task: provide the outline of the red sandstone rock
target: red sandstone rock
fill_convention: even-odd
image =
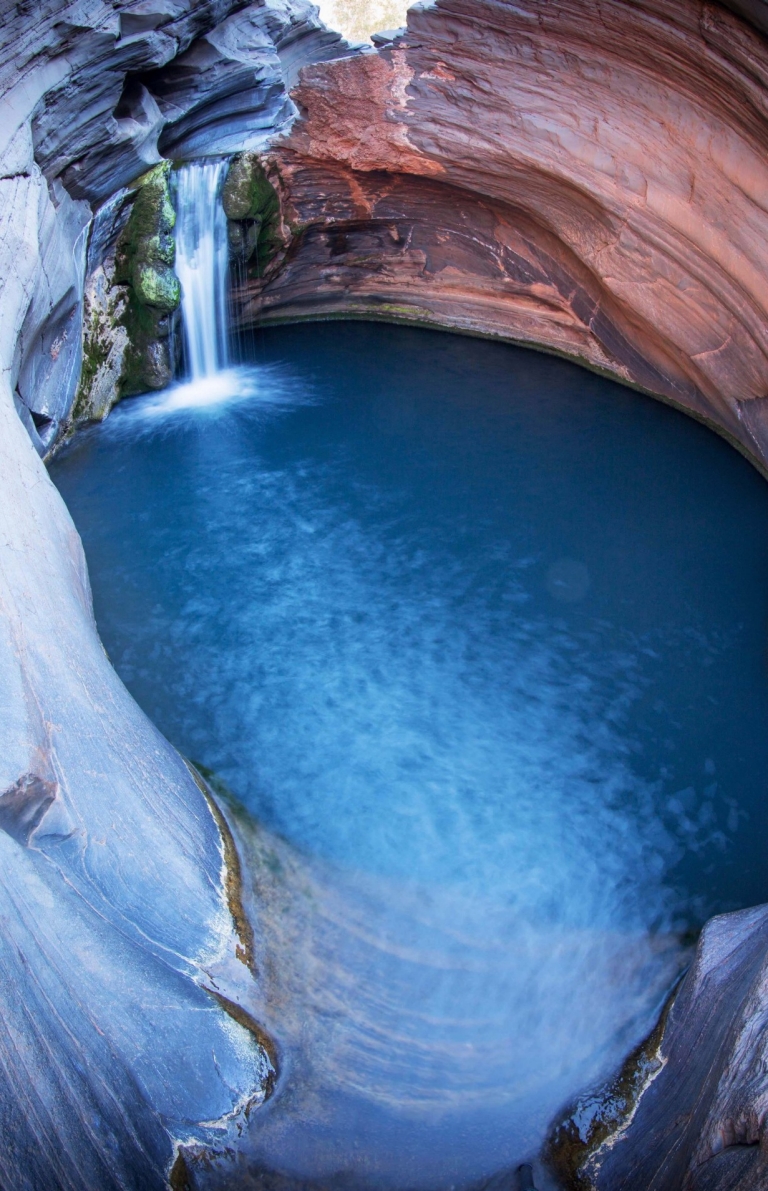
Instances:
[[[345,314],[422,321],[537,345],[566,353],[710,419],[763,464],[768,459],[768,44],[762,35],[721,6],[693,0],[441,0],[434,6],[411,9],[407,34],[380,52],[316,65],[305,70],[295,96],[305,116],[271,156],[291,245],[264,280],[252,279],[241,294],[244,321]]]

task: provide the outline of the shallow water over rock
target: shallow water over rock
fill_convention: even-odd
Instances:
[[[81,435],[51,468],[85,542],[101,635],[115,666],[141,705],[179,749],[215,772],[239,800],[243,846],[250,859],[265,1022],[283,1050],[283,1076],[271,1103],[251,1120],[250,1165],[333,1186],[460,1187],[536,1154],[552,1117],[573,1094],[610,1071],[648,1030],[686,957],[685,938],[711,913],[767,900],[762,844],[768,831],[765,636],[768,620],[768,490],[759,475],[720,438],[676,412],[552,357],[436,333],[357,323],[276,329],[256,338],[251,363],[205,384],[125,402],[106,423]]]

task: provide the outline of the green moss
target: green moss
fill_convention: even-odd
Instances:
[[[269,181],[258,154],[251,152],[244,152],[234,157],[228,170],[222,192],[222,201],[227,217],[232,220],[242,220],[260,218],[265,221],[279,213],[279,202],[275,189]]]
[[[137,180],[132,208],[117,246],[115,281],[131,287],[122,320],[129,338],[120,385],[120,396],[163,387],[172,379],[173,368],[168,337],[170,327],[168,318],[179,306],[181,297],[180,286],[173,269],[175,246],[172,234],[176,217],[169,190],[170,162],[162,162]]]
[[[76,422],[89,416],[91,397],[94,382],[99,371],[106,361],[108,356],[108,348],[95,336],[89,336],[84,337],[81,371],[78,389],[70,416]]]
[[[179,281],[173,272],[167,268],[159,268],[152,264],[139,263],[134,270],[134,293],[138,302],[145,306],[168,312],[175,310],[179,306],[181,294]]]
[[[222,201],[230,226],[230,244],[233,254],[245,261],[260,275],[283,246],[280,230],[280,206],[278,196],[257,153],[245,152],[234,157],[229,167],[222,192]]]
[[[156,234],[171,234],[175,226],[176,216],[170,195],[169,184],[171,162],[163,161],[138,178],[134,184],[136,195],[126,232],[130,238],[151,237]]]

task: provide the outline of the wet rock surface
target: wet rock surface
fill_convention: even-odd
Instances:
[[[249,1010],[255,985],[233,896],[233,853],[203,788],[128,695],[109,664],[94,625],[85,561],[75,528],[40,459],[71,422],[104,415],[120,391],[166,380],[169,359],[156,356],[177,301],[166,175],[157,140],[168,121],[149,87],[134,76],[172,63],[238,10],[282,34],[285,59],[304,55],[303,34],[318,53],[336,52],[340,40],[323,32],[309,6],[285,8],[226,2],[52,2],[0,4],[0,80],[4,117],[0,131],[0,601],[3,611],[0,632],[0,899],[2,968],[0,1063],[0,1185],[14,1191],[96,1191],[181,1186],[176,1147],[186,1143],[227,1145],[247,1113],[267,1096],[275,1075],[268,1045]],[[246,105],[220,75],[208,73],[196,92],[195,103],[218,101],[217,130],[260,112],[263,134],[276,116],[292,114],[281,58],[266,31],[247,68],[260,74],[274,102],[265,112],[265,86],[253,90]],[[213,130],[204,149],[222,152]]]
[[[660,1028],[617,1082],[618,1093],[611,1090],[593,1113],[586,1102],[557,1130],[552,1151],[568,1185],[617,1191],[676,1188],[702,1191],[706,1188],[756,1190],[767,1186],[768,1172],[764,1151],[765,1100],[768,1095],[764,1074],[765,973],[768,944],[768,908],[760,907],[711,919],[705,928],[692,966],[675,994]]]
[[[222,191],[222,201],[228,221],[228,230],[231,256],[237,261],[250,266],[249,272],[257,278],[263,275],[265,269],[284,244],[280,229],[280,210],[278,196],[267,176],[258,154],[246,152],[235,156],[230,164]]]
[[[166,387],[173,378],[176,360],[171,347],[172,334],[178,321],[176,314],[181,298],[180,284],[173,269],[175,254],[173,234],[176,218],[169,188],[170,163],[161,163],[141,178],[136,187],[127,221],[117,243],[114,281],[127,287],[127,302],[122,318],[129,344],[118,391],[119,397]]]

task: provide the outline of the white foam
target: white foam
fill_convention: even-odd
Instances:
[[[214,374],[193,379],[171,387],[154,396],[145,398],[140,410],[145,417],[156,418],[184,410],[206,409],[254,396],[257,390],[254,371],[245,369],[227,369]]]

